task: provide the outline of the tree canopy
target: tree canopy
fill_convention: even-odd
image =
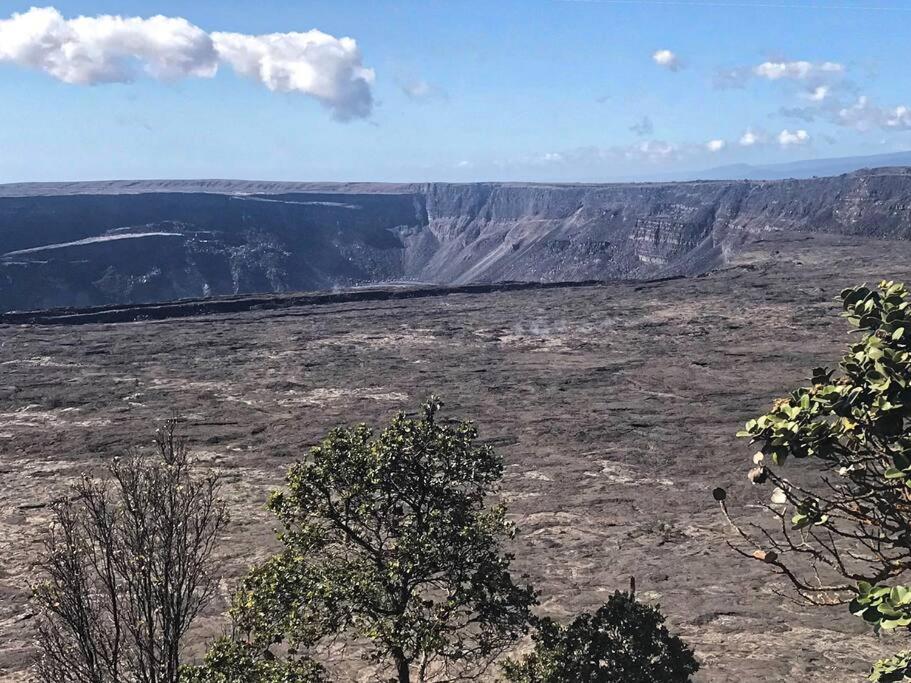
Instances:
[[[400,413],[379,434],[365,425],[335,429],[287,474],[287,490],[272,494],[268,506],[280,522],[282,551],[250,571],[236,596],[232,610],[238,629],[261,649],[281,643],[295,652],[341,638],[369,643],[369,655],[376,663],[391,665],[399,682],[449,680],[483,671],[525,630],[536,593],[529,587],[515,582],[509,570],[512,557],[502,546],[515,534],[504,505],[488,505],[503,473],[503,462],[491,447],[477,443],[477,430],[470,422],[444,423],[439,419],[440,401],[429,399],[415,418]]]

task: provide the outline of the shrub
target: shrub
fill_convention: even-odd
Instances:
[[[227,638],[221,638],[215,642],[209,650],[202,665],[184,667],[181,672],[180,683],[328,683],[324,668],[307,657],[283,662],[267,657],[250,643],[237,642]]]
[[[156,435],[156,455],[134,454],[111,463],[105,481],[83,477],[65,501],[54,506],[52,527],[38,568],[44,579],[33,589],[38,613],[39,679],[47,683],[121,683],[128,680],[149,683],[174,683],[178,680],[181,643],[190,625],[212,597],[215,589],[211,558],[215,542],[227,519],[224,507],[217,499],[218,484],[215,477],[194,477],[183,440],[176,435],[177,420],[170,420]]]
[[[845,315],[861,334],[841,361],[838,370],[814,368],[810,384],[775,402],[770,412],[748,422],[740,435],[760,445],[749,478],[755,483],[775,486],[766,508],[775,522],[773,530],[755,525],[745,529],[735,525],[740,540],[731,544],[740,554],[755,558],[786,577],[805,602],[821,605],[849,604],[851,611],[877,629],[907,629],[911,624],[911,590],[904,583],[911,565],[911,330],[911,296],[904,285],[884,281],[876,288],[861,286],[844,290],[840,296]],[[911,654],[904,653],[876,664],[870,679],[884,681],[911,677]],[[814,463],[816,477],[803,476],[799,483],[782,477],[780,470],[791,457]],[[727,515],[722,490],[715,493]]]
[[[539,620],[534,635],[534,650],[524,657],[506,662],[503,668],[506,680],[512,683],[651,683],[658,681],[665,683],[686,682],[699,667],[690,649],[676,636],[671,635],[663,624],[665,620],[657,608],[636,601],[632,594],[617,592],[593,614],[582,614],[565,627],[548,618]]]

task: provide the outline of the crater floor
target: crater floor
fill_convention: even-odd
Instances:
[[[713,486],[727,486],[736,513],[749,516],[759,493],[746,483],[750,449],[733,437],[740,424],[806,377],[812,366],[836,362],[848,338],[833,297],[843,286],[882,278],[911,279],[911,244],[825,236],[773,234],[741,253],[730,267],[699,278],[583,287],[442,295],[408,300],[364,301],[148,322],[70,326],[0,325],[0,667],[2,680],[24,680],[32,654],[27,584],[52,502],[80,472],[95,471],[104,458],[149,441],[155,422],[177,408],[187,420],[187,433],[203,466],[222,471],[233,521],[218,550],[226,570],[223,597],[248,565],[272,549],[272,521],[262,508],[268,490],[282,484],[285,468],[333,425],[361,421],[379,425],[399,409],[411,409],[432,392],[444,397],[449,415],[472,418],[508,462],[503,491],[520,531],[515,548],[517,569],[527,573],[542,592],[542,610],[560,616],[598,605],[635,575],[641,596],[661,603],[670,625],[695,647],[703,666],[700,681],[838,681],[858,678],[878,652],[900,648],[901,642],[882,642],[842,609],[814,610],[783,602],[771,589],[781,585],[757,563],[741,560],[723,544],[728,532],[711,496]],[[194,630],[191,656],[224,627],[221,603]]]

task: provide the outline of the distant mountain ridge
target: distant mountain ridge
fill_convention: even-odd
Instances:
[[[545,282],[648,278],[699,274],[722,264],[746,242],[769,231],[837,233],[872,238],[911,239],[911,168],[885,168],[806,180],[706,180],[693,182],[585,184],[472,183],[464,184],[287,183],[218,180],[124,181],[0,186],[0,311],[147,303],[236,294],[324,290],[390,283],[457,285],[510,281]]]
[[[761,180],[806,179],[814,177],[833,176],[868,169],[911,166],[911,150],[886,154],[803,160],[777,164],[761,165],[739,164],[717,167],[701,171],[677,173],[670,176],[665,176],[665,180],[683,181],[700,179],[705,180]]]

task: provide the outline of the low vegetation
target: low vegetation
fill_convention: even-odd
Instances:
[[[508,683],[570,683],[582,681],[593,683],[686,683],[699,667],[692,652],[678,637],[671,635],[663,624],[665,620],[657,607],[638,602],[632,593],[617,592],[593,614],[581,614],[565,627],[550,618],[537,619],[533,638],[535,646],[531,653],[521,658],[507,661],[503,668]]]
[[[156,433],[154,454],[140,452],[112,461],[103,480],[84,477],[54,509],[52,529],[45,542],[45,552],[38,563],[43,580],[34,587],[39,650],[38,679],[45,683],[174,683],[178,680],[183,640],[194,619],[213,597],[216,587],[212,558],[215,543],[228,518],[218,495],[217,478],[194,476],[184,441],[176,435],[178,420],[170,420]]]
[[[230,635],[215,640],[201,664],[181,662],[186,631],[215,594],[212,549],[227,520],[216,477],[196,474],[174,419],[157,432],[155,454],[137,453],[111,463],[105,479],[84,478],[56,509],[41,568],[45,578],[34,590],[41,655],[38,677],[46,683],[321,683],[331,681],[333,646],[351,645],[399,683],[496,679],[512,683],[686,681],[699,668],[690,650],[666,629],[659,609],[636,601],[632,593],[617,593],[594,614],[582,614],[566,626],[531,613],[538,599],[533,587],[513,577],[507,544],[516,532],[502,504],[490,504],[503,472],[503,461],[490,446],[482,444],[472,423],[441,420],[441,402],[430,398],[415,417],[400,413],[379,433],[365,426],[335,429],[288,473],[286,489],[273,494],[267,504],[280,523],[281,551],[250,571],[233,597]],[[530,631],[533,648],[526,656],[503,660]]]
[[[882,281],[877,288],[862,286],[844,290],[840,297],[844,314],[859,334],[836,369],[814,368],[810,384],[775,402],[770,412],[748,422],[740,435],[759,445],[749,479],[772,489],[765,506],[775,524],[743,528],[735,524],[739,539],[731,545],[742,554],[760,561],[787,578],[798,596],[811,605],[843,605],[877,630],[907,630],[911,625],[911,588],[908,584],[911,567],[911,326],[911,294],[903,284]],[[911,677],[911,649],[875,663],[869,679],[873,681],[896,681]],[[781,469],[791,458],[806,461],[815,469],[802,468],[795,478],[785,478]],[[724,491],[715,492],[724,507]]]
[[[202,664],[183,667],[181,677],[181,683],[328,683],[329,679],[325,669],[321,665],[309,658],[305,657],[281,661],[274,658],[265,658],[262,650],[249,643],[241,642],[224,637],[217,640],[209,649]]]

